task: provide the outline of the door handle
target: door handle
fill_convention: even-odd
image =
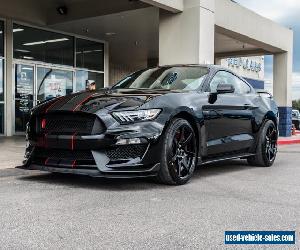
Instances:
[[[254,106],[250,104],[244,104],[244,109],[248,109],[253,110],[258,108],[258,106]]]

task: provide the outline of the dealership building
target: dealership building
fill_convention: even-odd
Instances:
[[[46,99],[83,90],[88,83],[95,82],[97,88],[109,86],[131,72],[147,67],[170,64],[220,64],[242,74],[255,88],[263,89],[264,68],[263,55],[274,55],[274,65],[273,94],[279,106],[280,120],[279,128],[281,136],[291,136],[291,86],[293,43],[293,32],[249,10],[230,0],[116,0],[112,1],[102,0],[13,0],[7,1],[1,0],[0,17],[0,135],[5,136],[23,134],[31,108]]]

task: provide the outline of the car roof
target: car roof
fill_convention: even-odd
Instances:
[[[207,64],[172,64],[168,65],[164,65],[158,67],[160,68],[169,67],[202,67],[207,68],[213,70],[225,70],[233,73],[235,72],[233,72],[227,68],[223,67],[219,65]]]

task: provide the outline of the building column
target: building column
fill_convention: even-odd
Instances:
[[[159,27],[159,65],[178,64],[214,64],[214,54],[215,16],[214,12],[215,4],[215,0],[184,0],[184,7],[183,12],[176,14],[171,13],[164,10],[160,10]]]
[[[291,136],[292,124],[292,92],[291,94],[292,88],[292,65],[293,61],[292,56],[292,49],[289,51],[284,53],[274,54],[273,77],[274,77],[273,82],[274,97],[277,104],[279,108],[279,135],[282,136],[287,137]]]
[[[6,38],[5,42],[6,48],[6,68],[5,66],[6,72],[5,86],[6,94],[6,103],[5,108],[6,106],[5,119],[5,135],[8,136],[12,136],[13,134],[13,114],[15,113],[13,109],[14,104],[13,91],[14,90],[13,83],[13,23],[11,19],[7,19],[6,21],[6,25],[5,29],[6,33]]]

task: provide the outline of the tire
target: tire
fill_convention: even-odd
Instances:
[[[300,122],[298,120],[294,120],[292,123],[295,127],[296,130],[299,130],[300,124],[299,125]]]
[[[272,166],[276,158],[277,150],[277,145],[278,133],[277,128],[273,121],[269,120],[264,123],[263,129],[262,127],[258,140],[258,142],[256,150],[256,155],[248,158],[247,160],[249,165],[255,166],[268,167]]]
[[[169,124],[164,134],[163,139],[163,143],[161,156],[160,167],[157,178],[160,183],[171,185],[182,185],[188,182],[191,178],[194,172],[197,162],[198,151],[197,148],[197,142],[194,130],[188,121],[180,118],[176,118]]]

